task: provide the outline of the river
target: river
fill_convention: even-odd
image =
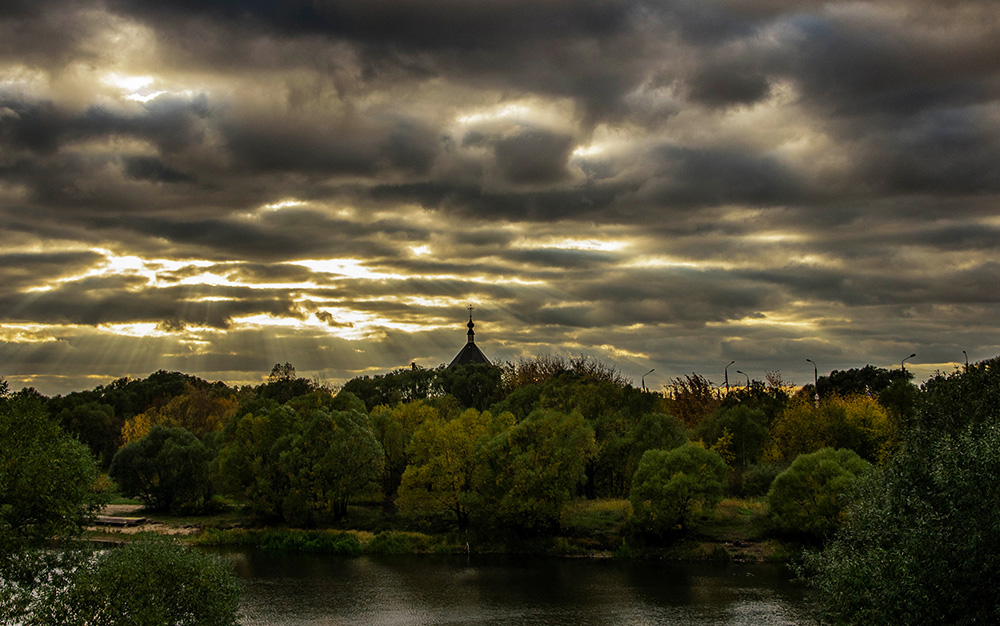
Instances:
[[[233,561],[246,584],[241,623],[247,626],[322,626],[523,625],[568,626],[603,625],[809,625],[809,594],[782,566],[766,564],[733,564],[619,561],[615,560],[429,556],[344,558],[332,556],[254,551],[229,551],[224,554]]]

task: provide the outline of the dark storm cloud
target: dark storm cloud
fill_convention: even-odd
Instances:
[[[498,166],[507,181],[515,184],[556,183],[568,177],[566,166],[572,146],[572,137],[536,130],[528,130],[513,136],[504,138],[497,142],[494,148]]]
[[[164,152],[174,152],[201,141],[204,131],[202,120],[209,115],[207,98],[202,95],[187,99],[162,97],[141,106],[141,110],[132,114],[97,106],[90,107],[81,114],[66,110],[51,101],[25,99],[0,93],[0,107],[5,113],[0,119],[0,138],[7,146],[45,153],[53,152],[68,142],[111,136],[127,135],[147,140],[155,144]]]
[[[127,176],[133,179],[167,183],[176,183],[195,182],[193,176],[172,168],[159,159],[152,157],[133,156],[135,157],[124,157],[124,171]]]
[[[712,149],[693,149],[667,145],[658,151],[654,172],[642,194],[658,204],[668,206],[714,205],[727,204],[772,205],[801,200],[805,190],[794,173],[773,157],[744,151]]]
[[[399,119],[384,125],[364,124],[353,126],[346,121],[329,126],[327,120],[316,120],[316,125],[299,121],[283,124],[263,118],[257,119],[240,119],[226,123],[223,128],[229,149],[238,161],[256,170],[270,170],[372,175],[379,172],[396,169],[417,174],[426,173],[435,157],[437,137],[434,131],[415,120]]]
[[[477,305],[477,329],[503,359],[533,352],[593,352],[644,371],[698,371],[739,357],[748,371],[804,362],[804,352],[832,367],[890,363],[913,351],[944,363],[958,347],[995,346],[997,198],[1000,193],[1000,14],[989,0],[850,2],[690,0],[326,1],[195,1],[16,2],[0,6],[0,278],[0,357],[11,369],[58,383],[90,374],[144,374],[166,366],[233,380],[260,379],[276,361],[339,378],[417,362],[432,366],[449,359],[464,340],[464,303]],[[130,337],[107,324],[156,324],[157,337]],[[305,268],[301,260],[340,260]],[[455,330],[441,331],[458,308]]]
[[[570,0],[508,0],[486,3],[472,3],[450,0],[415,3],[395,0],[375,4],[361,0],[314,2],[297,1],[281,2],[240,2],[236,0],[211,0],[203,2],[177,2],[114,0],[109,4],[115,9],[138,17],[152,23],[189,16],[249,24],[256,28],[283,35],[318,34],[366,42],[423,49],[489,49],[521,41],[579,34],[599,36],[614,32],[627,23],[634,10],[633,3],[620,0],[605,2]]]
[[[773,63],[790,71],[805,95],[817,106],[840,115],[866,115],[879,114],[904,115],[942,104],[972,104],[997,97],[998,85],[991,79],[1000,68],[995,46],[996,37],[1000,24],[994,11],[985,31],[978,29],[983,23],[956,25],[951,37],[942,38],[939,32],[908,21],[888,21],[882,15],[868,20],[858,16],[853,19],[803,15],[792,18],[788,24],[794,34],[775,53],[782,56]],[[968,6],[991,6],[986,3],[970,2]]]
[[[75,273],[78,269],[94,265],[103,258],[95,252],[47,252],[45,253],[26,253],[0,254],[0,293],[15,293],[19,290],[37,286],[40,282],[44,284],[69,274]]]
[[[266,290],[189,287],[182,286],[144,290],[146,279],[137,276],[89,278],[59,285],[46,292],[25,294],[0,294],[0,320],[7,322],[31,322],[49,324],[70,324],[89,325],[143,322],[171,322],[227,328],[233,316],[266,313],[276,315],[295,315],[295,310],[286,293]],[[220,301],[204,301],[205,297],[228,298]]]

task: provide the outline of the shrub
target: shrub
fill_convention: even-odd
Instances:
[[[157,626],[167,624],[178,626],[236,626],[241,587],[230,566],[221,559],[193,549],[186,548],[167,538],[148,535],[135,542],[106,552],[77,572],[65,601],[68,611],[60,623],[69,624],[108,624],[119,618],[133,626]]]
[[[871,468],[871,464],[863,460],[852,450],[825,448],[813,453],[800,455],[789,468],[776,477],[768,493],[771,526],[777,531],[810,539],[820,539],[832,533],[840,524],[847,494],[857,479]]]
[[[704,449],[693,443],[689,443],[670,451],[649,450],[644,453],[633,479],[630,497],[633,509],[633,525],[639,532],[651,535],[660,535],[686,527],[700,514],[710,511],[721,500],[726,473],[726,465],[718,453]]]

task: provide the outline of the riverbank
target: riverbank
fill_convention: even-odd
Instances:
[[[218,513],[201,516],[180,516],[146,511],[141,505],[125,503],[108,505],[101,515],[130,518],[146,518],[143,523],[124,527],[96,526],[88,528],[87,539],[103,542],[126,542],[137,533],[153,533],[172,536],[183,542],[196,545],[258,547],[265,549],[350,555],[371,554],[530,554],[552,556],[598,558],[653,558],[669,560],[753,562],[785,562],[795,557],[798,547],[768,536],[766,530],[766,506],[762,501],[751,499],[727,499],[692,529],[658,545],[641,544],[628,536],[628,501],[602,500],[577,502],[564,510],[559,536],[527,540],[515,538],[483,539],[472,533],[460,533],[439,528],[404,517],[385,518],[375,505],[351,506],[346,523],[337,528],[306,530],[275,526],[259,526],[235,506]]]

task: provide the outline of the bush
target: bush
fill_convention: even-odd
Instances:
[[[118,619],[133,626],[236,626],[241,586],[228,563],[219,558],[184,547],[165,537],[147,536],[133,543],[107,551],[77,572],[65,601],[67,612],[59,622],[66,624],[112,624]]]
[[[768,493],[771,527],[780,532],[809,539],[821,539],[836,530],[840,526],[846,496],[857,479],[871,468],[871,464],[863,460],[852,450],[825,448],[813,453],[800,455],[789,468],[776,477]]]
[[[687,527],[698,515],[712,510],[722,498],[726,471],[725,463],[718,453],[704,449],[693,443],[689,443],[670,451],[658,450],[649,450],[644,453],[633,479],[630,497],[633,509],[633,525],[640,533],[658,536]]]

